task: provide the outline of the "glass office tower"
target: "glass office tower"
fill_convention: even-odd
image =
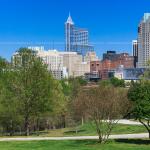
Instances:
[[[94,51],[94,47],[91,45],[89,45],[89,35],[88,30],[75,27],[74,22],[73,22],[71,17],[69,13],[69,16],[66,23],[65,24],[65,42],[66,40],[65,46],[65,50],[71,52],[78,52],[76,53],[83,55],[81,56],[85,56],[87,52]]]

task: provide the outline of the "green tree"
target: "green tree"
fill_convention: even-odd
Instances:
[[[140,122],[144,125],[147,130],[149,134],[149,139],[150,137],[150,82],[142,82],[138,83],[134,83],[130,88],[128,94],[129,99],[133,102],[133,108],[132,112],[135,118],[139,120],[139,122]]]
[[[7,60],[1,57],[0,58],[0,70],[1,70],[7,67],[8,63]]]
[[[17,81],[16,78],[16,73],[9,67],[11,67],[9,63],[4,59],[0,58],[0,93],[0,124],[3,129],[4,132],[9,132],[11,136],[18,127],[20,128],[21,119],[17,109],[18,104],[17,100],[14,96],[14,92],[15,92],[12,85],[14,85],[15,81]]]
[[[62,87],[62,91],[66,97],[69,97],[71,93],[71,85],[68,81],[67,79],[62,79],[60,82],[60,83]]]
[[[0,61],[0,120],[0,126],[2,126],[5,131],[10,133],[10,135],[13,135],[15,131],[21,130],[25,131],[25,135],[29,135],[29,131],[33,130],[35,131],[39,130],[41,121],[45,121],[44,129],[49,126],[48,121],[53,119],[57,120],[58,117],[64,117],[66,110],[66,98],[64,95],[65,91],[59,81],[55,80],[47,69],[47,67],[40,58],[36,57],[35,52],[26,48],[22,48],[18,50],[17,54],[14,58],[12,66],[8,64],[6,60],[1,58]],[[60,119],[63,120],[61,123],[65,127],[65,119]],[[52,121],[56,123],[58,121]],[[42,125],[43,126],[44,122]]]
[[[111,80],[102,80],[100,81],[99,82],[99,86],[112,86],[111,82],[109,81]]]
[[[121,87],[125,87],[125,81],[121,79],[119,79],[115,77],[112,78],[107,80],[103,80],[99,82],[99,85],[108,86]]]
[[[95,88],[87,89],[82,89],[78,94],[74,102],[74,105],[73,105],[76,111],[76,114],[81,117],[82,116],[88,116],[91,121],[93,121],[94,127],[96,130],[99,137],[99,142],[101,143],[105,143],[107,140],[113,128],[116,124],[117,121],[115,120],[118,120],[122,118],[127,114],[130,107],[130,104],[127,98],[127,90],[123,88],[116,88],[113,86],[105,86],[101,85],[101,86]]]
[[[16,89],[15,95],[20,101],[20,106],[21,106],[19,110],[22,115],[24,119],[24,123],[25,131],[26,135],[29,135],[30,123],[31,119],[35,116],[36,117],[47,112],[52,112],[55,101],[58,96],[55,94],[60,94],[57,92],[59,87],[58,86],[57,82],[56,82],[48,71],[47,68],[40,59],[35,56],[34,52],[28,49],[23,49],[23,48],[18,51],[18,52],[21,57],[21,65],[16,65],[17,78],[18,82],[15,83],[18,83],[14,85]]]
[[[110,79],[110,82],[113,86],[118,87],[125,87],[125,83],[123,79],[119,79],[114,77]]]
[[[82,87],[83,86],[87,85],[87,81],[81,76],[82,77],[76,77],[76,79],[79,83]]]
[[[81,88],[87,84],[87,81],[82,77],[70,77],[69,79],[65,79],[60,81],[62,86],[62,90],[65,96],[66,102],[66,109],[65,118],[67,118],[66,121],[67,125],[71,126],[76,124],[79,120],[80,119],[76,117],[75,112],[73,105],[73,102],[77,96]]]

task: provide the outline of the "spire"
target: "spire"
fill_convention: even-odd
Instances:
[[[71,17],[70,13],[69,11],[69,16],[66,23],[68,23],[73,25],[74,23]]]

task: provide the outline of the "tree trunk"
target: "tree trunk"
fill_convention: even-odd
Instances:
[[[150,138],[150,130],[149,119],[147,123],[148,124],[144,123],[140,118],[139,121],[139,122],[143,124],[147,130],[149,134],[149,140]]]
[[[82,115],[82,127],[84,124],[84,117]]]
[[[40,132],[39,131],[39,127],[40,129],[39,124],[39,119],[37,119],[37,122],[36,131]]]
[[[28,136],[29,136],[29,117],[27,115],[25,118],[25,135]]]
[[[62,127],[65,128],[66,126],[66,119],[64,118],[66,118],[64,114],[62,116]]]
[[[21,127],[19,127],[20,135],[22,135]]]
[[[102,137],[99,135],[99,143],[102,143],[103,141]]]
[[[10,124],[10,136],[13,136],[14,133],[13,128],[13,121],[11,119]]]

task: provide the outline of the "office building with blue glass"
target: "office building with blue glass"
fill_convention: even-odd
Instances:
[[[74,23],[69,13],[69,16],[65,24],[65,50],[69,52],[78,52],[76,53],[83,55],[81,56],[85,56],[87,52],[94,51],[94,47],[91,45],[89,45],[89,33],[87,29],[77,28]]]

